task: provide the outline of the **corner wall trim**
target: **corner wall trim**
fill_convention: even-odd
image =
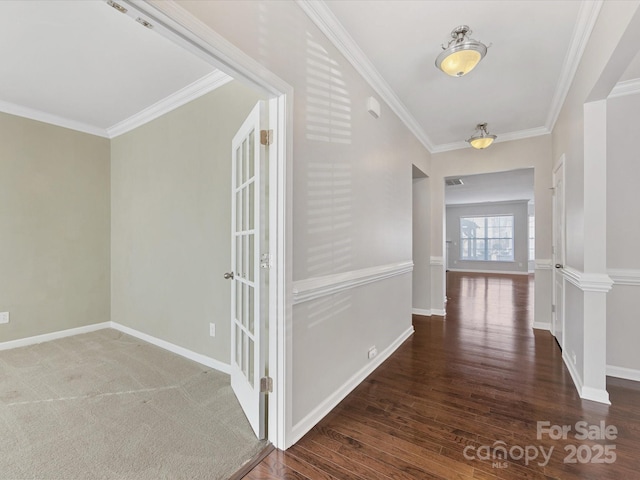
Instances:
[[[615,286],[616,285],[640,286],[640,270],[634,269],[609,269],[608,273]]]
[[[413,262],[411,261],[397,263],[373,267],[341,273],[306,279],[293,282],[293,305],[297,304],[340,292],[359,286],[389,278],[399,275],[412,272],[413,268]]]
[[[104,322],[86,326],[78,327],[60,331],[14,340],[0,343],[0,351],[5,350],[28,346],[81,334],[88,333],[103,329],[110,328],[110,322]]]
[[[295,443],[309,431],[323,418],[343,400],[346,396],[369,376],[374,371],[408,338],[413,334],[414,330],[413,325],[405,331],[383,351],[357,372],[331,395],[322,402],[314,409],[292,427],[291,437],[291,444]]]
[[[200,354],[158,338],[136,330],[115,322],[110,322],[109,327],[144,341],[198,363],[207,367],[212,368],[226,374],[230,374],[231,369],[230,365],[204,355]]]
[[[568,281],[583,291],[588,292],[595,292],[606,293],[610,291],[613,285],[613,282],[609,275],[601,273],[588,273],[582,272],[569,266],[565,266],[562,270],[563,277]]]
[[[607,376],[640,382],[640,370],[621,367],[611,365],[607,365],[606,372]]]

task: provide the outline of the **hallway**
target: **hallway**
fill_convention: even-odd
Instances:
[[[560,349],[548,331],[532,330],[533,277],[522,275],[491,275],[448,272],[447,277],[447,318],[414,316],[415,334],[313,430],[286,452],[274,451],[244,478],[251,479],[338,479],[517,478],[605,479],[640,478],[640,386],[634,383],[610,378],[608,384],[612,407],[581,400],[562,361]],[[591,434],[586,440],[581,435],[583,429]]]

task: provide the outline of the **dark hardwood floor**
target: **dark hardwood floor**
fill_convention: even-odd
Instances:
[[[429,479],[433,478],[580,479],[640,479],[640,387],[636,383],[613,379],[607,383],[612,406],[581,400],[562,361],[560,349],[549,332],[531,329],[533,298],[533,279],[526,276],[465,274],[449,272],[447,277],[448,301],[446,318],[414,316],[415,333],[393,355],[316,427],[286,452],[275,450],[251,471],[244,479]],[[608,426],[609,439],[581,439],[582,423],[594,436],[599,434],[602,425]],[[565,439],[551,436],[566,426],[570,428]],[[548,422],[548,429],[538,434],[538,422]],[[618,429],[614,439],[613,427]]]

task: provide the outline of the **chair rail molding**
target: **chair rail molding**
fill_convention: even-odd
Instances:
[[[586,273],[573,268],[569,266],[565,266],[562,270],[563,277],[568,281],[583,291],[588,292],[599,292],[606,293],[610,291],[614,283],[608,274],[600,273]]]
[[[413,271],[413,261],[402,262],[389,264],[323,276],[310,278],[293,282],[293,305],[297,304],[344,291],[355,287],[409,273]]]
[[[552,259],[535,259],[535,269],[538,270],[552,270],[553,268],[553,263]]]
[[[616,285],[640,286],[640,270],[636,269],[609,269],[608,274],[615,286]]]
[[[441,256],[431,256],[430,259],[430,265],[433,266],[444,266],[444,258]]]

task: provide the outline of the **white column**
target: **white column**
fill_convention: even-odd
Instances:
[[[583,383],[581,397],[587,399],[609,404],[609,397],[606,386],[606,296],[612,285],[612,281],[607,274],[606,237],[606,164],[607,159],[606,136],[606,99],[584,104],[584,264],[584,271],[580,282],[584,297],[584,352]]]

